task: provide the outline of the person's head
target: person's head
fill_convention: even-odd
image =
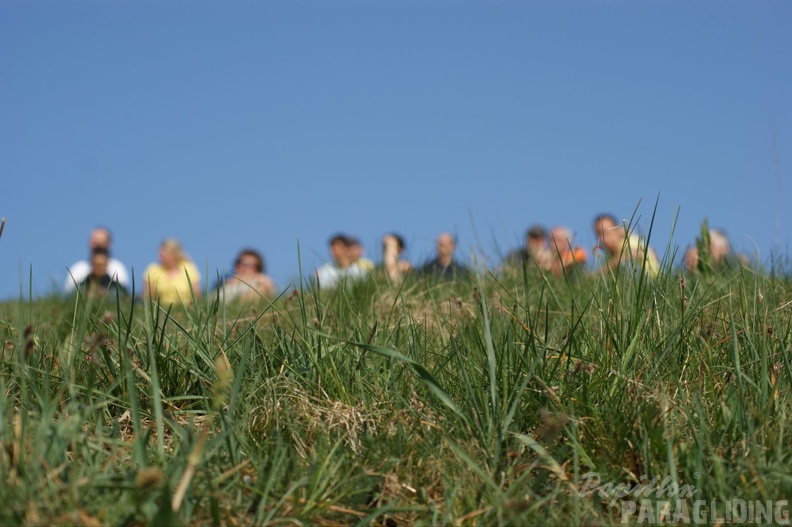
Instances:
[[[526,233],[526,244],[528,249],[536,249],[546,247],[547,235],[545,228],[540,225],[533,225]]]
[[[455,248],[455,241],[453,237],[450,233],[444,232],[439,235],[437,239],[436,246],[438,260],[442,263],[446,265],[452,261]]]
[[[709,238],[709,247],[711,263],[717,265],[723,261],[728,256],[731,251],[730,243],[727,236],[723,231],[715,229],[711,229],[708,234]],[[700,262],[700,256],[698,247],[694,246],[687,249],[683,259],[685,267],[689,270],[697,270]]]
[[[96,277],[102,277],[107,275],[108,263],[109,256],[106,248],[98,247],[92,250],[91,263],[92,269],[91,274]]]
[[[111,243],[111,235],[109,230],[104,227],[96,227],[91,231],[89,241],[89,248],[93,251],[98,248],[101,248],[109,251]]]
[[[553,251],[564,252],[571,250],[573,237],[572,230],[562,226],[557,226],[550,230],[550,243]]]
[[[405,248],[405,243],[403,237],[395,233],[388,233],[383,236],[383,250],[385,251],[389,246],[394,248],[397,255],[401,255]]]
[[[614,216],[610,214],[601,214],[594,218],[594,229],[597,236],[599,245],[605,250],[610,253],[618,253],[621,249],[621,245],[625,236],[624,227],[620,225]]]
[[[349,257],[351,262],[355,262],[359,260],[363,257],[364,250],[362,244],[358,238],[354,237],[349,237],[348,240]]]
[[[167,269],[172,269],[178,266],[185,258],[182,248],[179,242],[174,239],[166,239],[161,243],[159,251],[159,259],[163,267]]]
[[[349,266],[352,262],[350,252],[350,245],[349,238],[342,234],[337,234],[329,239],[329,247],[331,255],[336,265],[343,268]]]
[[[264,273],[265,269],[264,259],[258,251],[247,247],[240,252],[235,261],[235,274],[239,276],[251,275],[260,273]]]
[[[688,248],[685,253],[683,259],[684,265],[688,270],[692,271],[696,270],[698,265],[699,259],[699,255],[697,247],[693,246]]]
[[[710,251],[713,262],[718,262],[722,260],[730,253],[731,249],[728,238],[723,231],[713,229],[709,231],[710,243]]]

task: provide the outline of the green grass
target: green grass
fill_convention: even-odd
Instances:
[[[622,519],[608,496],[579,494],[586,473],[597,472],[603,483],[635,485],[656,478],[696,487],[696,500],[774,500],[792,497],[790,446],[792,283],[786,277],[745,270],[685,279],[667,267],[658,279],[646,280],[639,272],[553,278],[520,269],[449,285],[410,277],[397,289],[378,276],[331,291],[312,292],[307,286],[257,306],[221,305],[211,296],[188,308],[174,306],[169,312],[157,306],[82,297],[10,302],[0,308],[0,524],[369,525],[610,525]]]

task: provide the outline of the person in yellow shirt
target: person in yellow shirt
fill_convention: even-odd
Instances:
[[[144,295],[149,298],[155,298],[163,305],[179,303],[186,305],[191,304],[193,297],[198,298],[201,292],[201,277],[197,267],[183,251],[179,242],[173,239],[167,239],[161,243],[159,251],[159,263],[153,263],[148,266],[144,275]]]

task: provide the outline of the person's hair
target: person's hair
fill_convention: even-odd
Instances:
[[[352,245],[350,237],[341,233],[337,233],[331,237],[329,241],[329,245],[333,245],[337,243],[342,243],[346,248]]]
[[[568,240],[572,240],[574,236],[572,230],[567,227],[563,226],[557,226],[552,228],[550,233],[550,237],[554,239],[560,237],[566,238]]]
[[[710,243],[712,246],[724,249],[728,252],[730,249],[730,243],[727,235],[724,230],[720,229],[710,229],[709,235],[710,237]]]
[[[251,256],[257,259],[256,270],[259,273],[265,273],[265,262],[263,256],[259,252],[254,249],[250,248],[245,248],[240,252],[235,261],[235,266],[237,266],[241,263],[243,256]]]
[[[401,252],[405,249],[406,245],[403,237],[400,235],[396,233],[389,233],[389,236],[393,237],[396,240],[397,246],[400,252]]]
[[[108,245],[112,245],[112,234],[109,228],[105,227],[106,226],[99,225],[94,228],[93,231],[104,231],[107,235]]]
[[[538,239],[542,239],[546,238],[547,234],[546,230],[543,226],[539,225],[534,225],[529,228],[526,232],[526,238]]]
[[[184,252],[181,245],[177,240],[171,238],[167,238],[161,243],[161,247],[166,249],[176,255],[179,262],[183,261],[188,260],[188,256]]]
[[[710,236],[712,237],[713,235],[728,239],[728,235],[726,234],[725,230],[718,228],[712,228],[714,229],[710,229]]]
[[[602,213],[594,217],[594,224],[598,226],[601,222],[607,220],[611,222],[615,225],[619,225],[619,223],[614,215],[609,213]]]

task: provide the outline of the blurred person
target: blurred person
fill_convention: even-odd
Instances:
[[[234,263],[234,274],[227,274],[223,282],[217,289],[221,289],[221,297],[228,301],[240,300],[249,301],[258,301],[261,297],[272,298],[275,293],[275,285],[271,278],[266,275],[265,263],[261,253],[251,248],[244,248],[238,255]]]
[[[110,250],[112,240],[110,231],[104,227],[96,227],[91,231],[89,239],[89,254],[93,255],[94,249],[103,249],[108,253],[107,274],[115,281],[122,286],[123,289],[128,290],[130,282],[129,276],[125,266],[121,262],[116,259],[111,257]],[[68,270],[67,277],[64,284],[64,289],[66,293],[74,292],[77,284],[82,283],[91,273],[92,266],[90,262],[86,260],[80,260],[72,265]]]
[[[185,305],[191,304],[193,297],[198,298],[201,293],[201,276],[196,266],[184,252],[179,242],[173,239],[166,239],[161,243],[158,254],[159,262],[150,264],[144,272],[144,293],[146,297],[157,299],[163,305],[173,304],[181,302]]]
[[[371,260],[364,257],[364,249],[362,244],[357,237],[348,237],[350,255],[351,261],[367,274],[375,269],[375,263]]]
[[[548,245],[548,238],[547,233],[544,227],[540,225],[533,225],[527,231],[525,235],[525,243],[524,247],[515,250],[508,254],[505,262],[507,265],[520,266],[524,264],[532,267],[536,267],[542,270],[549,270],[552,266],[554,255],[551,249]]]
[[[713,271],[717,272],[726,269],[735,269],[741,266],[748,266],[748,259],[743,255],[739,255],[733,252],[728,237],[723,230],[715,229],[709,229],[708,233],[710,265]],[[684,256],[684,266],[689,271],[697,272],[704,271],[703,267],[706,265],[700,256],[698,243],[697,246],[692,247],[687,250]],[[704,240],[699,240],[702,245]]]
[[[598,243],[594,248],[594,252],[600,252],[604,253],[605,260],[604,265],[608,268],[612,268],[618,265],[621,259],[622,237],[615,231],[619,229],[619,224],[614,216],[610,214],[601,214],[595,217],[593,224]]]
[[[91,260],[91,272],[80,284],[81,289],[88,295],[106,295],[115,297],[120,294],[126,296],[127,292],[117,281],[113,280],[108,272],[109,260],[108,250],[102,247],[98,247],[93,250]]]
[[[400,283],[403,279],[405,274],[413,270],[412,264],[408,261],[401,258],[405,248],[405,244],[404,240],[400,235],[393,233],[384,234],[382,241],[383,245],[383,266],[390,280],[394,283]]]
[[[469,269],[464,265],[457,262],[454,258],[456,243],[452,235],[446,232],[442,232],[438,237],[436,243],[436,257],[432,260],[424,264],[420,269],[420,273],[424,275],[428,275],[444,279],[465,278],[469,275]]]
[[[642,239],[637,234],[627,232],[627,225],[618,223],[614,215],[608,214],[601,214],[595,217],[593,224],[598,240],[598,244],[594,250],[603,252],[605,257],[601,271],[616,270],[623,264],[640,268],[646,263],[646,271],[649,276],[654,277],[660,273],[660,264],[656,252]]]
[[[366,275],[367,271],[363,270],[354,260],[356,256],[352,248],[352,241],[348,236],[339,233],[333,236],[329,241],[329,251],[331,255],[332,261],[327,263],[316,269],[316,277],[321,288],[331,288],[336,286],[340,280],[349,278],[354,279],[360,278]]]
[[[550,230],[549,238],[553,257],[550,266],[550,270],[557,276],[576,270],[580,270],[584,268],[588,260],[588,254],[586,250],[579,246],[573,246],[573,234],[571,230],[562,226],[557,226]]]

